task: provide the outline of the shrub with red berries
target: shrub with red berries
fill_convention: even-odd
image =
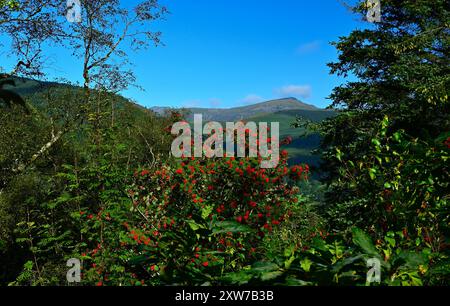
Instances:
[[[291,204],[297,200],[297,190],[286,183],[290,178],[298,180],[307,178],[308,166],[297,166],[289,169],[287,165],[287,154],[283,154],[277,168],[269,169],[259,168],[261,158],[223,158],[207,159],[183,158],[176,167],[164,166],[147,174],[145,170],[136,174],[134,184],[129,193],[133,200],[133,211],[142,218],[140,223],[129,229],[131,242],[128,246],[141,260],[138,265],[140,270],[155,276],[160,274],[150,267],[158,266],[172,282],[181,281],[196,283],[191,278],[190,282],[186,275],[198,273],[199,283],[204,282],[208,274],[236,271],[258,259],[255,251],[260,245],[264,237],[283,222]],[[146,176],[140,175],[145,171]]]

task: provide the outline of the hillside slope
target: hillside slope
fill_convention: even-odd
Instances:
[[[193,108],[185,109],[188,113],[187,117],[190,122],[193,118],[193,114],[202,114],[204,123],[208,121],[217,121],[223,123],[229,121],[234,122],[240,120],[260,122],[279,122],[280,126],[280,140],[289,136],[294,140],[291,145],[282,147],[289,152],[290,157],[289,164],[307,163],[315,167],[319,162],[319,158],[311,154],[311,151],[317,149],[320,143],[320,139],[319,135],[310,135],[306,137],[299,138],[303,131],[292,126],[298,116],[315,122],[319,122],[329,117],[334,116],[335,112],[327,110],[320,109],[312,105],[306,104],[294,98],[285,98],[244,106],[226,109],[202,108]],[[65,84],[18,79],[16,82],[16,87],[8,87],[23,96],[29,97],[28,101],[35,106],[39,107],[38,99],[34,101],[33,94],[44,92],[47,88],[54,88],[60,90],[67,88],[75,90],[81,90],[76,86]],[[163,114],[171,108],[165,107],[157,107],[147,108],[129,101],[129,100],[119,95],[116,95],[117,101],[116,107],[122,108],[128,106],[136,120],[142,120],[150,111],[159,114]]]
[[[73,91],[77,92],[82,90],[82,88],[76,85],[53,82],[39,81],[23,78],[14,79],[16,86],[6,85],[3,87],[13,91],[25,98],[27,98],[27,102],[31,104],[34,107],[40,107],[41,102],[39,98],[34,95],[44,93],[51,88],[52,94],[62,94],[66,90]],[[118,94],[112,94],[115,100],[115,107],[122,108],[126,106],[131,107],[134,113],[139,116],[139,113],[146,114],[153,112],[149,109],[145,107],[133,102],[126,98]]]

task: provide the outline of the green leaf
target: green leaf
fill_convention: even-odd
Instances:
[[[400,263],[403,268],[415,269],[421,265],[423,265],[427,264],[427,259],[423,254],[407,251],[402,251],[396,256],[395,261],[396,263]]]
[[[395,247],[396,243],[396,240],[394,238],[386,237],[385,239],[389,244],[391,247]]]
[[[286,279],[286,285],[289,286],[308,286],[313,285],[313,283],[304,281],[299,279],[296,279],[292,277],[290,277]]]
[[[305,260],[300,261],[300,265],[302,269],[306,272],[309,272],[310,270],[311,264],[312,266],[312,261],[307,258],[303,259]]]
[[[271,271],[273,272],[269,272],[263,273],[261,275],[261,280],[264,281],[272,280],[278,277],[284,273],[281,271]]]
[[[372,139],[372,145],[373,143],[376,147],[380,147],[381,145],[380,141],[377,139]]]
[[[252,266],[252,270],[255,272],[259,272],[263,273],[276,271],[280,269],[279,268],[275,263],[264,261],[259,261],[261,262],[257,262]]]
[[[27,261],[24,265],[24,270],[32,270],[33,266],[33,262],[31,261]]]
[[[292,245],[288,247],[284,250],[284,255],[285,257],[289,257],[293,255],[295,247],[296,246]]]
[[[352,229],[353,239],[353,243],[358,246],[367,254],[373,256],[380,257],[380,256],[377,250],[373,244],[371,239],[365,232],[358,228],[354,228]]]
[[[240,271],[238,272],[228,273],[222,278],[224,282],[226,282],[239,285],[243,285],[249,282],[253,277],[252,273],[251,273],[247,271]]]
[[[212,212],[213,210],[213,206],[208,206],[210,205],[206,206],[202,208],[201,217],[206,220]]]
[[[342,161],[342,157],[343,155],[339,148],[336,148],[336,158],[340,161]]]
[[[284,262],[285,269],[289,269],[292,263],[296,258],[294,255],[292,256]]]
[[[347,266],[352,264],[357,261],[362,259],[363,257],[363,255],[358,255],[348,258],[347,258],[344,260],[338,261],[333,267],[332,271],[333,273],[337,273],[342,269]]]
[[[193,231],[197,231],[198,229],[202,229],[206,228],[204,226],[199,224],[192,220],[188,220],[186,221],[190,227]]]
[[[237,222],[231,221],[223,221],[221,222],[217,222],[214,229],[212,234],[217,234],[231,232],[231,233],[242,232],[240,233],[252,232],[252,230],[249,226],[241,224]]]

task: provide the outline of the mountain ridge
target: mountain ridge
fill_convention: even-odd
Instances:
[[[248,119],[248,118],[282,111],[295,110],[322,111],[326,111],[313,105],[304,103],[293,97],[285,98],[270,100],[254,104],[228,108],[203,108],[199,107],[181,108],[187,111],[189,120],[193,118],[193,114],[203,114],[203,120],[216,121],[232,121]],[[163,114],[164,112],[174,108],[154,106],[149,109],[159,114]],[[180,109],[179,107],[174,109]]]
[[[279,122],[280,126],[280,137],[283,138],[290,136],[294,139],[291,146],[285,146],[290,155],[289,164],[307,163],[311,165],[318,165],[320,158],[310,153],[319,146],[320,136],[316,134],[301,138],[297,136],[301,134],[302,129],[297,129],[292,126],[298,116],[315,122],[319,122],[331,116],[335,116],[335,111],[327,109],[322,109],[306,103],[302,102],[295,98],[285,98],[266,101],[254,104],[228,108],[192,108],[148,107],[130,100],[120,95],[116,95],[117,99],[116,107],[123,106],[131,106],[130,110],[135,110],[134,116],[140,116],[148,112],[156,114],[162,115],[169,110],[186,110],[186,117],[188,121],[192,121],[194,113],[202,113],[204,122],[210,121],[227,122],[235,122],[241,120],[259,122]],[[39,106],[32,96],[37,93],[42,92],[51,87],[57,89],[82,90],[82,88],[76,85],[53,82],[43,82],[27,79],[16,78],[16,87],[10,86],[7,88],[29,99],[29,103],[33,106]]]
[[[293,97],[274,99],[253,104],[227,108],[211,108],[193,107],[189,108],[156,106],[150,107],[134,102],[119,94],[118,97],[125,103],[130,103],[142,111],[151,111],[162,116],[167,111],[172,109],[179,110],[185,110],[186,116],[188,120],[193,120],[193,114],[202,114],[205,121],[230,121],[247,120],[251,118],[263,116],[285,111],[297,111],[324,112],[328,110],[319,108],[313,105],[305,103]],[[71,84],[60,83],[56,82],[40,81],[24,78],[14,78],[16,82],[16,87],[9,88],[21,95],[27,96],[44,90],[52,86],[59,88],[64,88],[64,87],[76,89],[81,87]]]

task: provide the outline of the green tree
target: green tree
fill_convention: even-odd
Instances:
[[[42,45],[48,41],[59,42],[62,35],[61,21],[57,12],[60,3],[50,0],[2,0],[0,3],[0,33],[9,39],[5,41],[10,43],[10,47],[5,50],[3,55],[12,55],[15,60],[13,67],[9,67],[8,73],[11,75],[30,75],[35,77],[42,76],[42,66],[43,60],[42,55]],[[0,67],[0,72],[7,67]]]
[[[331,106],[339,110],[339,115],[326,121],[322,126],[324,168],[327,172],[330,189],[327,195],[328,204],[342,204],[342,211],[338,210],[341,215],[353,211],[344,218],[334,215],[331,221],[341,228],[345,228],[350,225],[372,226],[365,220],[375,203],[369,195],[376,186],[372,184],[363,185],[362,181],[375,175],[376,169],[360,168],[356,163],[374,157],[373,140],[379,132],[380,123],[388,115],[390,120],[384,136],[389,136],[401,130],[411,137],[431,144],[444,133],[448,131],[450,122],[448,96],[450,82],[449,47],[449,2],[444,0],[430,1],[383,1],[381,22],[368,25],[366,29],[356,30],[346,37],[342,37],[334,44],[339,52],[339,62],[329,64],[332,73],[342,77],[353,75],[356,79],[334,89],[330,98],[334,101]],[[361,1],[354,9],[355,13],[366,16],[366,1]]]
[[[342,77],[353,76],[357,78],[334,89],[330,97],[333,101],[331,107],[338,110],[338,115],[317,126],[322,133],[322,156],[328,189],[322,209],[333,232],[348,233],[353,226],[357,226],[370,233],[388,258],[392,255],[391,248],[429,250],[430,267],[422,268],[421,275],[427,271],[428,283],[444,283],[449,274],[448,263],[449,239],[450,235],[448,219],[449,203],[449,135],[450,119],[448,97],[450,83],[449,46],[449,2],[444,0],[432,1],[383,1],[381,22],[368,25],[366,29],[354,31],[334,44],[339,52],[339,62],[329,64],[332,73]],[[354,9],[356,14],[367,15],[365,1],[361,1]],[[402,237],[401,243],[391,240],[395,232]]]

